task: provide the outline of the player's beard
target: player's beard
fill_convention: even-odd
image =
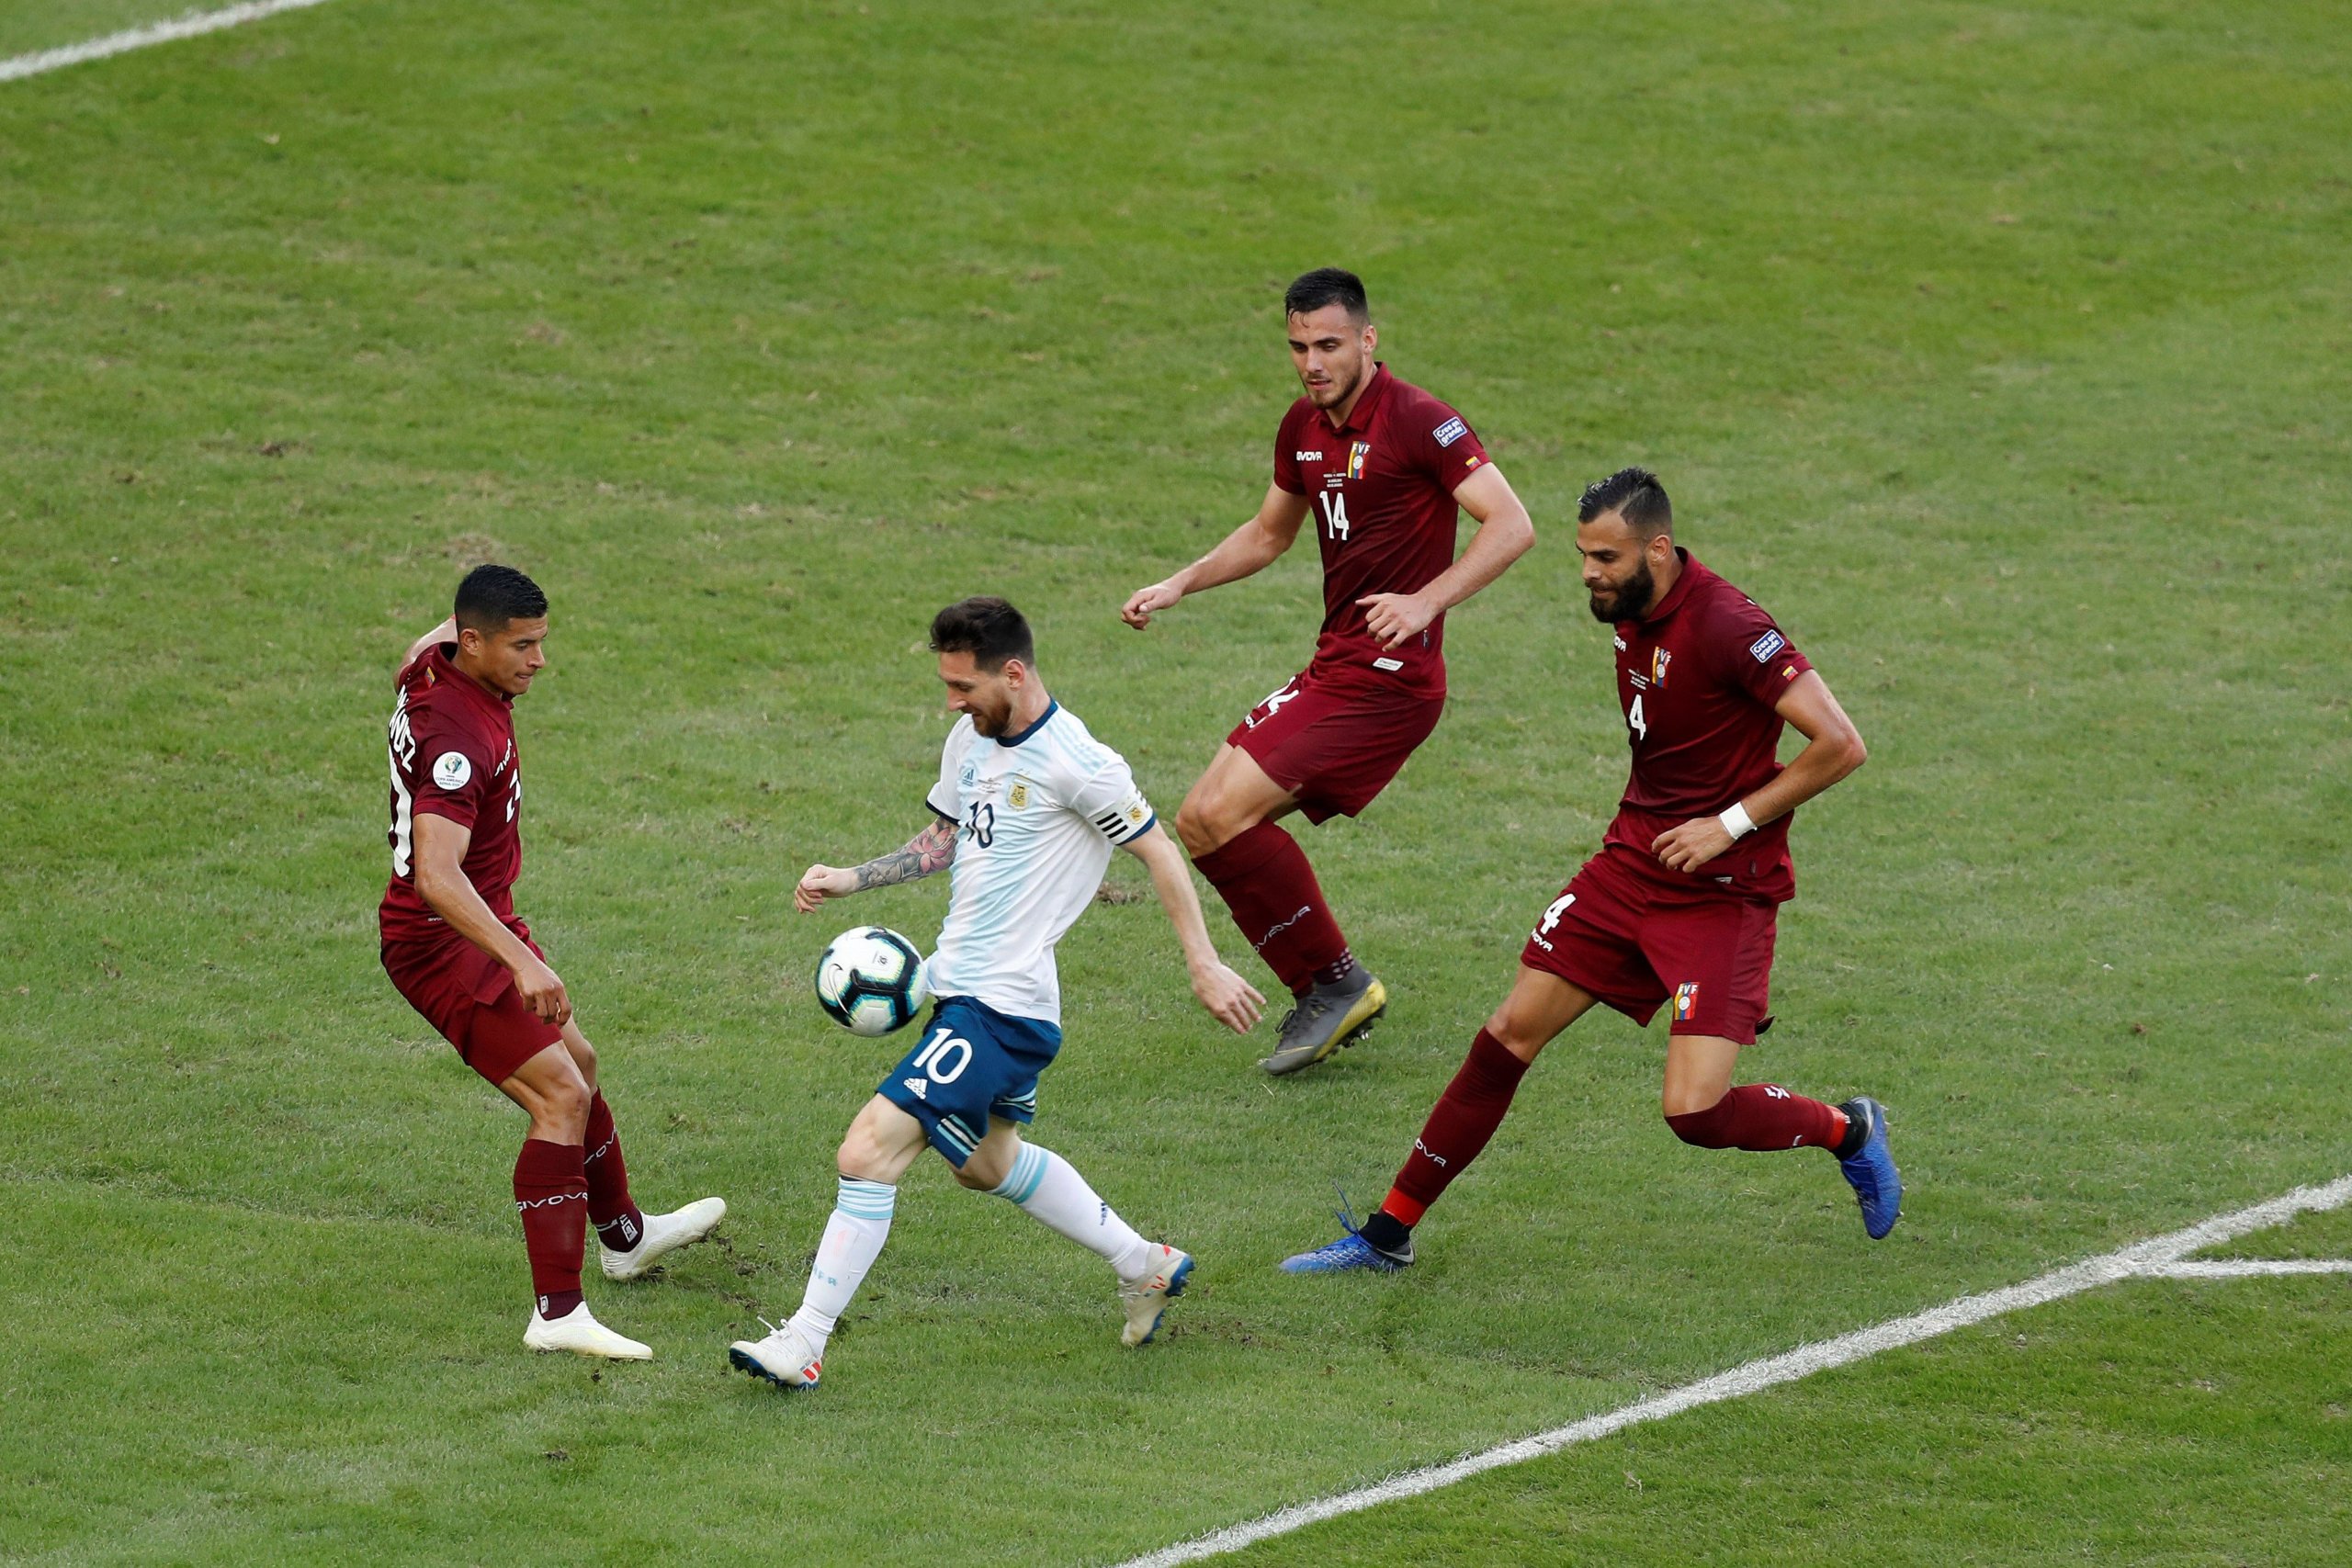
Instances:
[[[1645,558],[1638,560],[1634,573],[1612,592],[1605,596],[1600,592],[1591,592],[1589,602],[1591,614],[1598,621],[1611,624],[1636,618],[1649,608],[1655,591],[1654,578]]]

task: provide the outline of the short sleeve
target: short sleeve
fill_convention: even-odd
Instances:
[[[926,804],[936,816],[952,823],[960,820],[961,802],[958,774],[961,761],[972,733],[967,719],[959,719],[944,744],[937,781],[926,798]]]
[[[1809,660],[1796,649],[1766,611],[1752,601],[1735,593],[1710,630],[1710,656],[1725,677],[1767,708],[1776,708],[1784,692],[1799,676],[1814,668]]]
[[[1276,434],[1273,468],[1273,483],[1287,493],[1304,496],[1309,492],[1299,472],[1296,447],[1296,411],[1295,407],[1283,420]]]
[[[1432,398],[1423,398],[1414,408],[1405,439],[1408,453],[1449,495],[1479,468],[1488,466],[1491,461],[1478,436],[1463,417],[1447,405]]]
[[[1135,781],[1127,762],[1116,753],[1098,749],[1073,761],[1075,778],[1067,798],[1071,808],[1088,819],[1113,845],[1125,845],[1149,830],[1156,822],[1156,813]]]
[[[437,815],[469,829],[474,827],[481,806],[490,792],[492,761],[478,739],[464,733],[454,725],[443,724],[422,727],[415,734],[415,794],[412,809],[418,814]]]

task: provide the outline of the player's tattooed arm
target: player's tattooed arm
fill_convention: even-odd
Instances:
[[[896,852],[871,860],[854,869],[857,891],[926,877],[948,866],[954,859],[958,835],[957,824],[939,817],[929,827]]]
[[[825,899],[841,897],[870,888],[916,880],[948,867],[955,856],[958,829],[956,822],[938,817],[932,825],[899,850],[849,869],[813,864],[804,874],[795,891],[796,908],[804,913],[813,912]]]

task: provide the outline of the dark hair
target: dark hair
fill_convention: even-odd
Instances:
[[[945,607],[935,615],[930,630],[930,648],[936,652],[969,652],[980,669],[992,672],[1001,670],[1008,660],[1015,659],[1035,667],[1034,637],[1026,619],[1007,600],[993,596],[973,596]]]
[[[1283,300],[1285,316],[1308,314],[1332,304],[1344,305],[1352,321],[1362,323],[1369,321],[1368,301],[1363,283],[1356,275],[1340,267],[1323,267],[1303,274],[1287,288]]]
[[[1645,542],[1671,530],[1672,515],[1670,501],[1655,473],[1639,467],[1627,467],[1589,486],[1582,493],[1578,510],[1578,522],[1589,522],[1606,512],[1617,511],[1634,533]]]
[[[482,564],[469,571],[457,589],[454,610],[458,626],[493,633],[514,620],[541,618],[548,614],[548,601],[541,589],[518,569],[498,564]]]

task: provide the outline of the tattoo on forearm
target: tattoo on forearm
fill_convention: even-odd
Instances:
[[[954,859],[957,832],[956,825],[942,818],[897,851],[871,860],[854,869],[857,890],[898,884],[930,875],[947,866]]]

